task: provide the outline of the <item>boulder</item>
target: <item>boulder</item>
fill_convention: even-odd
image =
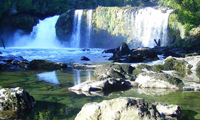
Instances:
[[[153,49],[149,48],[139,48],[131,51],[129,56],[127,57],[126,58],[124,62],[130,63],[139,62],[145,62],[150,61],[157,60],[159,59],[156,53]]]
[[[113,53],[113,56],[110,58],[108,59],[111,60],[118,61],[123,58],[125,58],[123,57],[129,54],[130,54],[130,50],[127,44],[123,42],[122,44],[121,42],[121,44],[118,48],[114,49],[112,49],[104,51],[106,53]]]
[[[0,56],[0,70],[16,70],[27,69],[29,63],[28,60],[27,60],[20,56],[19,57],[12,55],[8,55],[6,56]]]
[[[127,89],[131,87],[131,83],[123,79],[115,79],[111,78],[109,79],[98,81],[87,81],[77,85],[69,88],[69,90],[76,91],[90,92],[101,91],[105,92],[107,91],[111,91],[118,90]]]
[[[175,57],[169,57],[165,59],[163,63],[163,70],[174,70],[181,71],[186,69],[186,65],[189,64],[184,60],[182,58],[182,60],[174,58]]]
[[[85,61],[89,61],[91,60],[87,57],[84,56],[80,58],[82,59],[80,60]]]
[[[180,106],[176,105],[172,105],[157,103],[155,103],[156,107],[156,108],[161,115],[166,119],[168,119],[166,118],[171,119],[168,117],[172,116],[173,117],[180,117],[182,113],[182,108]]]
[[[165,120],[163,119],[168,120],[168,119],[163,111],[159,109],[161,112],[160,114],[158,110],[157,111],[157,106],[148,102],[141,98],[125,97],[120,97],[122,98],[118,98],[110,100],[105,100],[100,103],[92,102],[94,103],[88,103],[83,106],[81,110],[76,117],[75,120]],[[176,111],[179,113],[182,110],[180,109]],[[169,118],[169,120],[172,119],[177,119],[175,118]],[[166,113],[169,114],[174,114],[172,113]],[[161,113],[164,113],[162,116]],[[160,108],[159,105],[158,108]]]
[[[67,68],[67,64],[61,63],[56,63],[46,60],[32,60],[29,65],[29,69],[32,69],[37,70],[35,69],[39,70],[37,69],[46,70],[53,70],[62,69],[66,69]]]
[[[60,15],[56,23],[56,27],[55,25],[56,31],[56,35],[58,38],[59,39],[65,41],[66,41],[67,36],[71,33],[73,24],[73,12],[72,10],[68,10],[68,11]]]
[[[130,54],[130,50],[127,44],[123,42],[124,43],[120,43],[122,44],[117,48],[116,54],[115,52],[113,56],[116,58],[126,55]]]
[[[87,48],[83,48],[85,49],[82,49],[82,51],[89,51],[91,50]]]
[[[106,64],[101,66],[96,68],[94,73],[95,77],[96,75],[98,79],[113,78],[119,78],[128,79],[132,80],[132,73],[135,68],[129,65],[123,64]]]
[[[193,91],[200,92],[200,84],[193,82],[185,82],[184,84],[183,91]]]
[[[139,74],[136,79],[135,82],[137,82],[139,87],[142,88],[152,88],[169,89],[182,89],[184,85],[184,84],[181,79],[176,78],[164,73],[148,72],[144,72],[140,74]]]
[[[18,88],[1,88],[0,91],[0,112],[11,110],[12,111],[21,111],[30,109],[34,106],[35,102],[34,98],[30,95],[29,94],[27,91],[21,88],[17,87]]]

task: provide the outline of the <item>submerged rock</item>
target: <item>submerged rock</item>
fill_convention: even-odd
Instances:
[[[28,110],[32,108],[34,106],[35,102],[34,98],[30,95],[29,94],[27,91],[21,88],[17,87],[18,88],[1,88],[0,91],[0,113],[2,112],[9,111],[9,110],[13,112],[24,111],[24,110]]]
[[[1,51],[0,54],[3,54]]]
[[[32,60],[29,65],[29,69],[34,69],[34,70],[38,69],[45,70],[53,70],[62,69],[66,69],[67,68],[67,64],[61,63],[56,63],[46,60]]]
[[[161,73],[156,73],[152,72],[146,73],[148,72],[144,72],[140,74],[139,74],[135,81],[136,82],[138,83],[139,87],[144,88],[154,88],[171,89],[182,89],[184,85],[184,83],[179,79],[171,76],[167,74]]]
[[[118,98],[110,100],[105,100],[100,103],[95,103],[97,102],[92,103],[88,103],[83,106],[81,110],[76,117],[75,120],[164,120],[177,119],[175,118],[171,118],[175,116],[173,116],[170,118],[166,117],[166,116],[176,113],[179,115],[181,115],[177,113],[181,113],[181,109],[177,109],[181,107],[178,107],[174,112],[174,110],[170,110],[171,108],[175,108],[178,106],[170,106],[169,109],[170,111],[167,113],[162,109],[160,104],[158,104],[158,107],[155,105],[145,101],[145,100],[141,98],[125,97],[123,98]],[[165,109],[168,109],[168,107],[165,107]]]

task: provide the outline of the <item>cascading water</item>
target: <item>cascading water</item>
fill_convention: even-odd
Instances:
[[[32,33],[31,31],[31,35],[19,35],[21,34],[17,32],[14,39],[18,39],[17,40],[15,44],[15,47],[22,47],[39,48],[50,48],[61,47],[60,43],[59,42],[56,37],[55,26],[56,23],[59,16],[53,16],[55,17],[50,17],[43,20],[40,20],[38,24],[35,26],[34,27]]]
[[[88,48],[90,43],[91,37],[92,21],[92,16],[93,10],[88,10],[87,13],[87,26],[88,24],[87,30],[86,43],[86,47]]]
[[[168,33],[167,32],[168,22],[168,18],[170,14],[173,11],[169,10],[165,13],[164,14],[161,10],[157,10],[153,8],[148,7],[148,8],[141,9],[133,13],[133,17],[132,21],[134,29],[133,34],[133,39],[134,41],[138,41],[136,46],[153,47],[155,46],[154,38],[155,39],[158,41],[160,38],[161,42],[161,46],[163,46],[167,45],[167,37]]]
[[[81,25],[82,21],[81,23],[82,18],[83,10],[76,10],[75,12],[73,24],[74,25],[73,30],[71,41],[71,47],[75,48],[79,48],[80,46],[81,32]]]

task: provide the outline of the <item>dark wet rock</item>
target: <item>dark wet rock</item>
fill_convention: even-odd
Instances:
[[[116,54],[115,52],[113,56],[116,58],[119,57],[126,55],[128,55],[130,52],[130,50],[127,44],[123,42],[117,49]]]
[[[183,49],[179,48],[167,47],[154,47],[153,50],[156,51],[157,54],[161,55],[161,54],[165,56],[166,57],[170,56],[175,57],[183,57],[188,53]]]
[[[87,48],[83,48],[85,49],[82,49],[82,51],[89,51],[91,50]]]
[[[157,60],[159,59],[156,53],[153,49],[149,48],[137,48],[139,49],[132,50],[130,54],[125,60],[125,62],[131,63],[134,62],[145,62],[150,61]]]
[[[132,80],[132,73],[135,68],[129,65],[123,64],[106,64],[101,66],[96,68],[95,71],[94,75],[97,76],[98,79],[113,78],[120,78]]]
[[[103,53],[113,53],[113,56],[108,60],[112,60],[115,62],[132,63],[139,62],[146,62],[150,61],[157,60],[159,59],[156,52],[153,49],[149,48],[141,48],[130,50],[127,44],[126,43],[122,43],[119,47],[115,49],[105,50],[104,49]]]
[[[34,98],[30,95],[29,94],[27,91],[21,88],[17,87],[18,88],[1,88],[0,91],[0,112],[9,111],[9,110],[13,112],[21,111],[30,109],[34,106],[35,102]]]
[[[29,69],[32,69],[37,70],[35,69],[40,70],[38,69],[45,70],[51,70],[66,69],[67,68],[67,64],[61,63],[56,63],[46,60],[32,60],[29,65]]]
[[[72,30],[73,14],[72,16],[73,12],[72,10],[68,10],[68,11],[60,15],[58,19],[55,28],[56,26],[56,34],[59,39],[64,41],[65,39],[65,42],[68,35],[69,35]]]
[[[169,89],[182,89],[184,85],[183,81],[170,75],[163,73],[148,72],[148,73],[146,72],[142,72],[144,73],[139,74],[136,79],[136,80],[134,81],[138,83],[138,87],[143,88],[152,88]]]
[[[84,63],[74,63],[73,66],[74,69],[78,69],[85,70],[90,69],[94,69],[103,65],[96,65]]]
[[[102,120],[162,120],[166,119],[165,120],[177,119],[176,116],[170,116],[172,117],[169,116],[174,114],[174,111],[176,115],[180,115],[181,111],[182,111],[179,106],[175,105],[169,105],[153,104],[148,102],[141,98],[125,97],[120,97],[122,98],[118,98],[110,100],[105,100],[100,103],[92,102],[94,103],[88,103],[83,106],[81,110],[76,117],[75,120],[90,119],[92,119],[97,120],[95,119]],[[166,108],[166,111],[162,109],[162,108]],[[167,112],[167,113],[164,112],[168,111]],[[176,108],[178,109],[173,109]],[[168,116],[170,117],[165,117]]]
[[[27,69],[28,64],[29,64],[28,60],[25,59],[21,56],[18,57],[13,55],[9,55],[5,56],[0,56],[0,70],[16,70]]]
[[[130,54],[130,50],[127,44],[123,42],[124,43],[120,43],[122,44],[118,47],[119,48],[113,49],[104,50],[103,53],[113,53],[113,55],[110,59],[109,57],[109,60],[113,60],[118,61],[123,58],[125,57],[123,56],[128,56],[126,55]]]
[[[129,89],[131,87],[131,83],[130,82],[123,79],[118,79],[111,78],[107,79],[99,81],[87,81],[75,86],[69,88],[69,90],[76,91],[89,92],[104,91],[102,92],[110,91],[114,91],[118,90]]]
[[[83,56],[81,58],[82,61],[89,61],[91,60],[87,57]]]

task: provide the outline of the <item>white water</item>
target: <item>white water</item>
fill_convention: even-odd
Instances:
[[[89,48],[91,37],[92,21],[92,16],[93,10],[88,10],[87,13],[87,30],[86,43],[86,48]]]
[[[161,10],[157,10],[153,8],[148,7],[146,8],[138,10],[136,13],[133,13],[134,17],[134,19],[132,19],[134,28],[133,35],[134,36],[133,40],[135,41],[139,41],[138,45],[135,46],[153,47],[156,45],[154,41],[155,38],[158,42],[159,38],[161,41],[161,46],[163,46],[167,45],[167,36],[168,18],[170,14],[173,11],[169,10],[165,13],[164,14]]]
[[[75,10],[75,12],[73,24],[74,28],[73,26],[73,31],[71,41],[71,47],[74,48],[79,48],[80,46],[81,32],[81,25],[82,21],[81,23],[82,18],[83,10]]]
[[[21,35],[20,32],[16,32],[15,36],[14,37],[17,41],[15,43],[15,47],[20,47],[37,48],[50,48],[61,47],[60,43],[59,42],[56,37],[55,26],[56,23],[59,16],[53,16],[55,17],[50,17],[43,20],[40,20],[38,24],[37,25],[33,27],[33,30],[30,35]]]

